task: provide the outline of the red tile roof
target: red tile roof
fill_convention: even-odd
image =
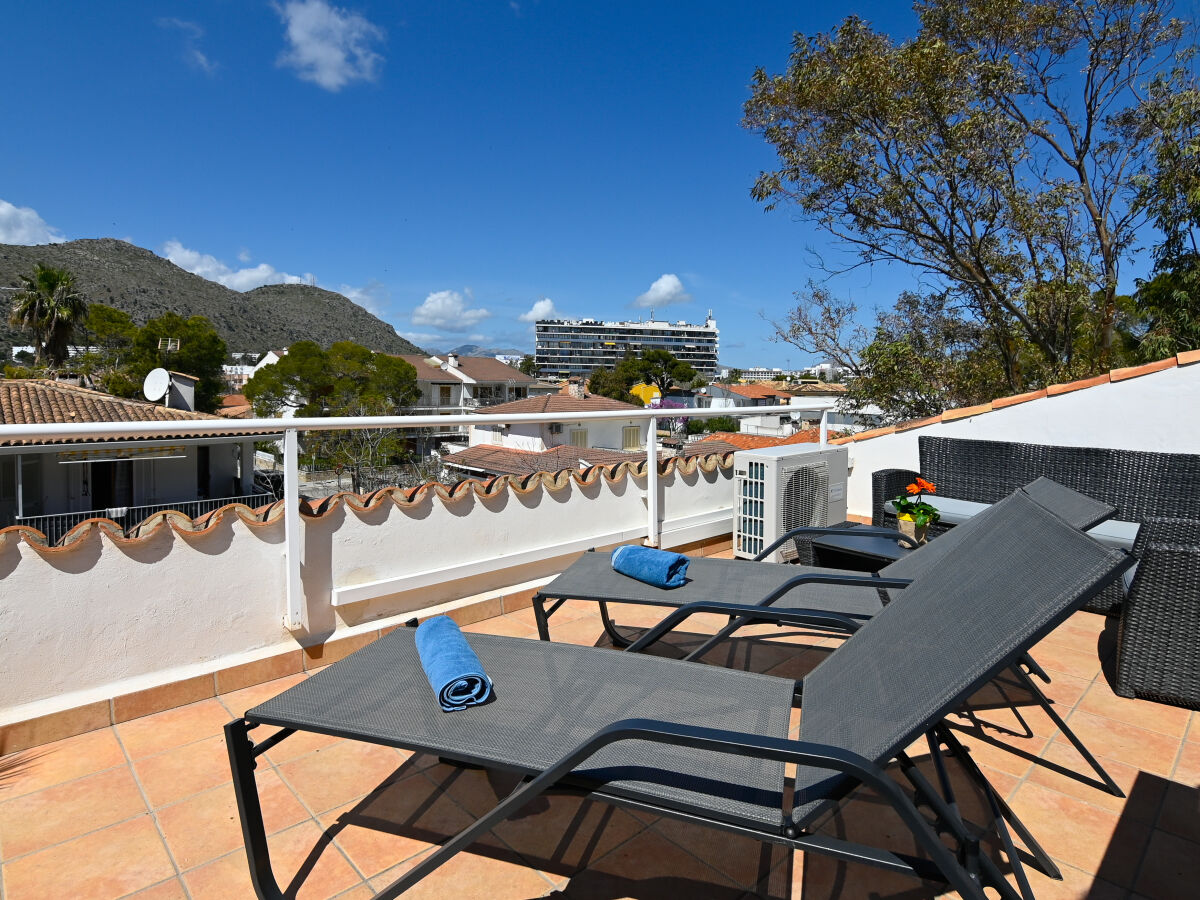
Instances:
[[[760,384],[735,384],[733,385],[719,385],[722,387],[738,395],[751,399],[789,398],[791,395],[786,391]]]
[[[31,425],[83,423],[158,422],[212,420],[220,417],[202,413],[173,409],[147,401],[123,398],[104,393],[46,379],[0,379],[0,425],[26,424]],[[0,446],[25,445],[35,443],[71,443],[74,439],[67,438],[50,441],[0,441]]]
[[[498,475],[524,475],[539,472],[556,472],[565,469],[581,469],[596,465],[609,465],[621,462],[637,462],[646,458],[646,454],[642,452],[628,452],[597,448],[583,448],[566,445],[539,452],[492,446],[479,445],[444,457],[443,462],[450,466],[476,470]]]
[[[819,430],[815,428],[803,430],[785,438],[772,436],[725,432],[714,432],[697,443],[720,442],[738,449],[760,449],[768,447],[806,443],[813,443],[819,441]]]
[[[560,413],[614,410],[632,410],[640,408],[631,404],[605,397],[589,394],[582,398],[578,398],[559,393],[527,398],[484,408],[478,411],[485,414]]]

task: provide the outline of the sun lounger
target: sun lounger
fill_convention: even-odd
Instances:
[[[692,615],[703,612],[728,614],[731,622],[690,653],[687,659],[697,659],[740,629],[756,623],[777,623],[851,633],[901,595],[904,586],[936,566],[975,530],[986,527],[993,514],[990,507],[936,540],[886,566],[873,575],[809,567],[720,559],[693,559],[689,566],[689,583],[668,591],[630,579],[612,570],[607,553],[587,552],[532,598],[539,637],[549,641],[548,617],[567,599],[597,601],[604,627],[615,645],[641,651],[684,623]],[[1041,477],[1017,492],[1082,532],[1113,516],[1115,509]],[[1013,674],[1097,774],[1104,789],[1117,797],[1125,794],[1057,712],[1031,675],[1049,683],[1050,678],[1027,653],[1013,669]],[[670,614],[635,640],[621,633],[609,615],[608,604],[613,602],[670,607]],[[831,529],[797,529],[801,534],[826,533]],[[763,552],[768,555],[787,535]]]
[[[804,680],[800,739],[787,739],[795,685],[790,680],[632,653],[486,635],[467,637],[496,686],[493,703],[450,714],[441,712],[423,675],[411,630],[398,629],[229,723],[226,736],[246,848],[257,895],[264,900],[282,900],[270,857],[254,775],[255,758],[299,729],[424,752],[457,762],[518,772],[528,779],[503,801],[376,896],[396,897],[545,791],[565,790],[757,838],[763,841],[943,881],[971,900],[985,898],[984,884],[1008,900],[1019,896],[962,821],[942,768],[942,745],[959,757],[988,793],[995,828],[1023,895],[1030,892],[1003,818],[1005,810],[940,720],[1127,567],[1126,555],[1103,547],[1019,494],[996,505],[991,528],[978,529],[909,587],[905,602],[888,605]],[[928,858],[922,860],[816,833],[823,816],[861,784],[869,787],[896,811]],[[923,735],[930,737],[941,792],[918,772],[904,749]],[[933,827],[883,767],[896,759],[920,805],[935,818]],[[1041,868],[1056,876],[1054,865],[1022,828],[1017,832]],[[265,725],[282,729],[254,744],[249,732]],[[794,794],[784,779],[786,763],[798,765]]]

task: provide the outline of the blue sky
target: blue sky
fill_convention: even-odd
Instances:
[[[725,364],[791,366],[811,363],[796,349],[769,341],[769,318],[781,318],[815,270],[809,248],[836,255],[828,239],[782,210],[767,214],[748,195],[756,172],[773,164],[771,149],[738,124],[754,68],[784,69],[792,32],[827,30],[852,11],[898,37],[912,32],[916,22],[906,3],[550,2],[491,0],[413,4],[348,0],[73,3],[42,0],[8,5],[5,15],[5,88],[0,95],[6,134],[0,145],[0,243],[111,236],[126,239],[239,290],[270,281],[305,279],[356,298],[421,346],[442,348],[465,342],[532,348],[531,316],[549,313],[617,319],[655,317],[701,321],[710,308],[719,322]],[[894,267],[842,275],[830,287],[866,306],[891,303],[912,277]]]

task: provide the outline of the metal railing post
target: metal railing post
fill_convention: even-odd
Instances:
[[[821,417],[819,427],[819,446],[823,448],[828,445],[828,417],[829,411],[826,409],[821,411]]]
[[[301,575],[301,543],[298,482],[298,431],[290,427],[284,434],[284,503],[286,586],[286,612],[284,618],[284,626],[291,631],[301,630],[306,627],[306,612]]]
[[[658,464],[657,441],[657,418],[649,418],[650,425],[647,438],[647,465],[646,469],[647,479],[647,502],[648,532],[646,542],[648,546],[657,547],[659,542]]]

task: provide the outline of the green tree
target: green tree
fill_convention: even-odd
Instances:
[[[13,297],[9,320],[12,325],[24,328],[31,333],[35,349],[35,364],[41,364],[44,358],[53,367],[61,367],[68,355],[68,347],[75,330],[86,316],[88,305],[75,283],[74,276],[67,270],[54,268],[37,263],[32,274],[21,276],[22,287]]]
[[[297,341],[277,364],[262,367],[249,381],[243,391],[259,416],[278,416],[290,408],[302,416],[388,416],[402,413],[419,395],[415,368],[400,358],[374,352],[352,342],[337,342],[327,352],[313,341]],[[394,429],[368,428],[347,431],[315,432],[305,436],[305,451],[350,471],[354,491],[360,491],[366,482],[364,469],[388,465],[404,453],[403,436]]]
[[[91,303],[80,330],[80,340],[85,346],[97,348],[102,365],[117,365],[120,359],[132,346],[139,329],[129,314],[114,307],[98,303]]]
[[[668,351],[659,349],[645,351],[629,363],[639,382],[656,386],[664,397],[673,385],[677,383],[687,384],[697,377],[695,369],[689,364],[679,360]],[[624,359],[621,365],[627,364]]]
[[[520,360],[517,367],[520,372],[527,375],[536,377],[538,372],[535,355],[530,354],[525,354]]]
[[[711,432],[721,432],[738,433],[740,430],[740,420],[736,418],[727,416],[709,418],[704,420],[704,430]]]
[[[727,384],[735,384],[741,381],[743,374],[742,370],[735,368],[731,368],[728,372],[724,380]]]
[[[597,368],[589,376],[587,384],[588,391],[593,394],[619,400],[639,406],[645,405],[641,399],[629,392],[632,386],[642,380],[636,356],[628,353],[613,369]]]
[[[1119,262],[1130,251],[1144,216],[1135,198],[1160,136],[1141,125],[1143,90],[1152,82],[1174,83],[1183,26],[1171,16],[1170,0],[924,0],[915,5],[922,24],[915,38],[899,44],[852,16],[830,34],[796,35],[788,70],[780,76],[757,71],[743,125],[763,135],[778,151],[779,168],[759,174],[751,194],[770,208],[786,202],[847,245],[862,263],[899,262],[913,267],[951,298],[958,316],[984,327],[1010,389],[1096,371],[1116,361]]]
[[[128,354],[128,363],[123,369],[133,385],[139,389],[146,375],[153,369],[161,367],[196,377],[195,404],[198,411],[213,412],[218,408],[225,389],[222,368],[227,355],[226,344],[207,319],[201,316],[183,317],[172,311],[150,320],[138,330]]]

